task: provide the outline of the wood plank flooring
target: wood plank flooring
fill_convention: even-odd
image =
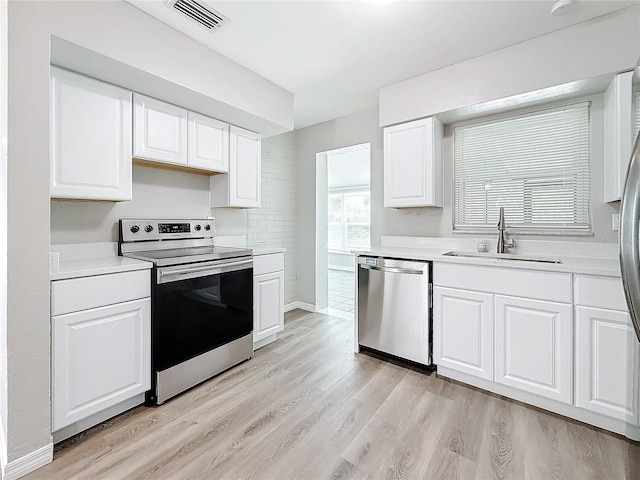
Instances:
[[[56,446],[52,463],[23,478],[27,479],[340,479],[570,479],[589,480],[640,479],[640,446],[621,437],[451,381],[364,354],[353,354],[353,324],[349,320],[297,310],[286,315],[286,328],[277,341],[256,352],[254,358],[158,407],[139,407]]]

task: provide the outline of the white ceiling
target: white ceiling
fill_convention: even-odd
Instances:
[[[166,6],[166,1],[146,0],[128,0],[133,5],[267,79],[295,94],[295,128],[301,128],[376,106],[378,102],[378,88],[478,56],[633,5],[639,1],[578,0],[560,16],[552,16],[550,12],[554,1],[489,1],[477,0],[455,1],[401,1],[387,4],[384,0],[356,1],[206,1],[200,0],[230,19],[224,26],[211,32]]]

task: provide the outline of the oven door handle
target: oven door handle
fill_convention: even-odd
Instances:
[[[249,268],[253,261],[253,259],[239,261],[226,263],[219,265],[211,265],[195,267],[193,266],[179,269],[167,270],[158,269],[158,283],[164,283],[189,278],[193,278],[230,272]]]

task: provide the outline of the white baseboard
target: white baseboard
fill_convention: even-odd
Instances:
[[[0,420],[0,478],[3,478],[4,471],[7,464],[7,449],[6,438],[4,430],[4,425]]]
[[[5,465],[3,465],[2,476],[2,480],[15,480],[39,468],[52,462],[53,458],[53,443],[49,443],[49,444],[22,457],[9,462]]]
[[[311,312],[315,312],[316,310],[316,306],[312,304],[304,302],[298,301],[294,301],[284,306],[284,311],[287,312],[296,309],[300,309],[305,310]]]

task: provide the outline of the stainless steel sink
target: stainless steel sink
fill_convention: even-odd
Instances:
[[[486,258],[513,261],[520,261],[555,264],[562,264],[561,260],[557,258],[540,256],[536,256],[517,254],[486,253],[481,253],[461,251],[452,251],[442,254],[446,256],[478,258]]]

